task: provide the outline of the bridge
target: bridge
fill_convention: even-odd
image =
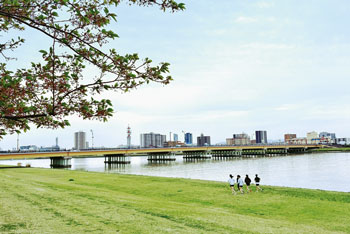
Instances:
[[[150,161],[175,161],[175,154],[182,154],[184,159],[194,159],[217,158],[246,157],[260,155],[286,154],[293,153],[304,153],[311,149],[321,148],[325,147],[323,145],[309,144],[303,145],[252,145],[230,146],[216,146],[194,147],[182,147],[160,148],[121,149],[104,149],[106,150],[96,149],[76,151],[34,152],[2,153],[0,155],[0,160],[11,159],[34,159],[51,158],[51,166],[56,167],[70,167],[70,159],[73,157],[105,157],[105,163],[111,164],[116,163],[125,164],[130,163],[129,157],[142,155],[146,155]]]

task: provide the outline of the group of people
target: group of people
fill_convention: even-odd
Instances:
[[[237,175],[237,177],[236,181],[231,173],[229,176],[230,177],[228,181],[230,185],[231,190],[234,195],[236,194],[235,185],[236,183],[237,185],[237,190],[242,194],[244,193],[243,188],[244,182],[246,185],[247,191],[248,193],[252,192],[251,188],[250,186],[252,181],[251,180],[247,174],[243,182],[243,180],[240,175]],[[258,174],[256,174],[254,179],[256,187],[256,192],[261,191],[263,190],[260,187],[260,179],[258,176]]]

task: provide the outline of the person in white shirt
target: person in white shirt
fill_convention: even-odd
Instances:
[[[236,195],[236,192],[234,188],[235,181],[231,173],[229,176],[230,177],[228,181],[229,184],[232,192],[232,194]]]
[[[242,195],[244,193],[243,188],[243,184],[244,184],[243,180],[240,175],[237,175],[237,181],[239,190],[241,193]]]

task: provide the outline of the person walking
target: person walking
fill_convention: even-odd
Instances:
[[[238,186],[239,190],[241,193],[242,195],[244,193],[243,188],[243,180],[240,175],[237,175]]]
[[[260,186],[260,177],[259,179],[258,174],[256,174],[255,177],[254,182],[255,180],[256,188],[256,192],[260,191],[258,190],[262,191],[262,190]]]
[[[248,175],[246,175],[245,180],[245,181],[247,188],[247,192],[249,192],[247,193],[252,192],[251,187],[250,189],[251,180]]]
[[[229,176],[230,177],[228,181],[233,195],[236,195],[236,192],[234,187],[235,181],[233,176],[232,175],[231,173]]]

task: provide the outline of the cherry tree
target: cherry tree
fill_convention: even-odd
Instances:
[[[107,99],[95,99],[96,94],[109,90],[117,90],[126,92],[139,86],[151,82],[157,82],[166,85],[173,79],[169,74],[169,63],[164,62],[157,65],[152,65],[152,60],[148,58],[140,59],[137,53],[122,55],[115,49],[104,50],[106,44],[119,37],[114,31],[108,29],[109,25],[116,20],[116,15],[111,10],[123,3],[157,7],[164,11],[174,12],[184,10],[186,5],[169,0],[35,0],[2,0],[0,4],[0,33],[4,34],[14,30],[22,31],[30,28],[36,30],[51,41],[51,46],[39,51],[42,58],[40,62],[32,62],[28,68],[20,68],[13,70],[7,68],[8,60],[15,59],[8,55],[8,51],[13,51],[26,42],[24,38],[17,37],[4,42],[0,42],[0,74],[0,138],[9,133],[25,131],[29,130],[31,125],[38,127],[55,128],[63,128],[70,125],[67,116],[76,115],[84,119],[92,119],[106,121],[112,116],[113,110],[111,101]],[[83,73],[88,65],[93,65],[98,72],[93,79],[83,79]]]

